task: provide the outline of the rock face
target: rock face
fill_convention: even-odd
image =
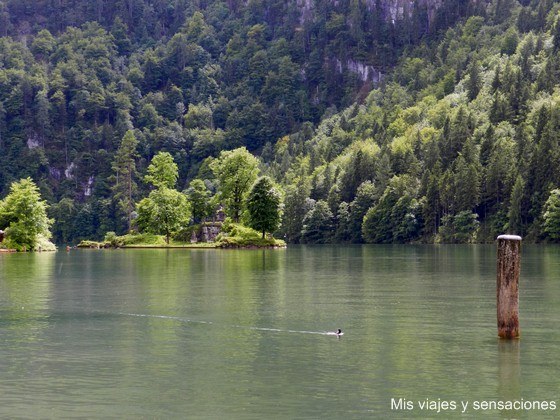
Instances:
[[[428,13],[428,17],[429,21],[432,21],[437,10],[442,5],[444,0],[380,0],[379,2],[384,11],[385,18],[394,22],[395,21],[402,18],[406,15],[410,15],[415,6],[415,2],[419,6],[427,7]],[[369,7],[375,7],[376,0],[366,0]]]
[[[192,232],[190,243],[207,242],[215,242],[216,238],[221,231],[222,223],[220,222],[204,222],[200,227],[200,228]]]
[[[221,231],[221,223],[217,224],[218,223],[207,223],[209,224],[205,224],[202,228],[202,242],[214,242],[217,236]]]
[[[313,0],[297,0],[297,4],[300,10],[300,24],[302,24],[306,21],[312,19],[313,15],[312,11],[313,7]]]
[[[340,73],[344,72],[345,70],[350,72],[356,74],[362,82],[371,81],[375,85],[381,82],[383,78],[383,74],[379,70],[372,66],[350,59],[349,59],[344,63],[337,59],[336,64],[337,71]]]
[[[430,27],[435,19],[438,9],[444,5],[445,0],[359,0],[364,2],[367,9],[372,13],[376,13],[388,22],[394,23],[401,20],[406,17],[412,17],[415,8],[421,8],[427,12],[427,18],[426,27]],[[383,79],[384,75],[379,69],[367,63],[351,58],[342,59],[342,58],[331,57],[326,58],[338,73],[343,73],[347,72],[355,74],[362,83],[370,82],[373,86],[377,86]],[[296,0],[300,15],[300,24],[311,21],[316,18],[316,4],[315,0]],[[330,0],[334,6],[340,5],[340,0]],[[483,0],[465,0],[465,3],[477,3]]]
[[[380,7],[382,14],[386,20],[394,22],[402,18],[407,14],[410,16],[415,7],[425,7],[428,12],[428,18],[430,22],[433,21],[436,12],[443,4],[446,0],[364,0],[366,5],[369,10],[373,10]],[[300,20],[302,23],[313,18],[314,14],[314,0],[297,0],[297,4],[300,10]],[[468,2],[476,3],[482,0],[464,0]],[[334,4],[338,4],[340,0],[331,0]]]

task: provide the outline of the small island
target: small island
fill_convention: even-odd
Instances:
[[[212,198],[205,182],[196,178],[185,193],[175,190],[178,177],[178,168],[172,156],[166,152],[160,152],[153,157],[144,180],[152,186],[148,196],[139,201],[134,209],[131,192],[135,189],[130,176],[123,176],[121,208],[127,216],[129,234],[119,235],[113,231],[107,232],[103,241],[83,240],[78,244],[79,248],[279,248],[287,246],[283,240],[275,239],[271,233],[279,228],[281,217],[281,194],[269,177],[258,177],[258,160],[244,148],[221,152],[219,158],[212,162],[211,167],[217,181],[217,193]],[[135,139],[131,131],[123,139],[123,148],[134,148]],[[127,175],[134,162],[130,159],[121,172]]]
[[[236,223],[224,222],[210,222],[190,227],[192,232],[190,242],[172,238],[167,243],[164,235],[134,233],[118,236],[113,232],[108,232],[103,241],[83,240],[77,246],[78,248],[95,249],[125,248],[129,249],[140,248],[204,248],[208,249],[217,248],[242,248],[246,249],[263,248],[286,248],[285,241],[275,238],[271,235],[267,235],[263,238],[260,233],[253,229]]]
[[[220,156],[211,162],[210,167],[214,174],[216,192],[213,196],[204,181],[197,179],[193,180],[185,192],[177,191],[178,168],[171,154],[167,152],[160,152],[155,155],[148,166],[144,181],[150,186],[148,195],[136,202],[135,193],[137,186],[132,175],[135,171],[134,152],[137,141],[132,131],[128,131],[123,138],[115,165],[117,176],[114,191],[118,201],[118,213],[126,225],[125,233],[119,235],[114,231],[106,232],[102,241],[90,239],[81,240],[77,247],[85,248],[281,248],[286,246],[285,241],[274,238],[273,234],[279,227],[282,213],[281,194],[270,177],[259,177],[258,160],[244,148],[221,152]],[[0,201],[0,249],[4,252],[57,250],[49,240],[54,220],[47,216],[48,205],[41,197],[38,186],[28,178],[13,183],[7,197]]]

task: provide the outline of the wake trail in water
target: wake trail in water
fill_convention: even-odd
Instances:
[[[293,333],[305,334],[326,335],[337,335],[333,332],[324,332],[312,331],[298,330],[284,329],[270,328],[249,326],[237,325],[229,325],[225,327],[231,328],[235,328],[270,332]],[[117,315],[135,317],[153,318],[170,320],[188,323],[201,324],[214,325],[218,325],[210,321],[195,320],[179,317],[163,315],[140,314],[134,313],[122,313],[122,312]]]
[[[162,315],[139,314],[131,313],[118,313],[118,315],[125,316],[138,317],[155,318],[172,320],[189,323],[208,324],[212,324],[214,323],[209,321],[193,320],[191,319],[178,317]]]

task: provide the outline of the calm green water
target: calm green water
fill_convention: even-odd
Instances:
[[[555,418],[560,412],[560,247],[523,246],[521,290],[521,339],[509,343],[496,339],[495,312],[495,250],[493,246],[401,246],[293,247],[286,250],[246,251],[182,250],[81,251],[0,256],[0,418],[252,418],[350,418],[461,417],[461,400],[471,404],[463,418]],[[556,411],[473,410],[474,401],[491,400],[555,401]],[[456,401],[457,410],[443,414],[419,409],[418,400]],[[404,398],[414,404],[414,410],[391,410],[391,398]],[[341,339],[321,333],[341,327],[346,332]]]

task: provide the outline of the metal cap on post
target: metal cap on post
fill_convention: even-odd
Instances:
[[[497,239],[497,312],[498,334],[500,338],[518,338],[520,333],[519,330],[519,285],[520,263],[521,237],[516,235],[500,235]]]

